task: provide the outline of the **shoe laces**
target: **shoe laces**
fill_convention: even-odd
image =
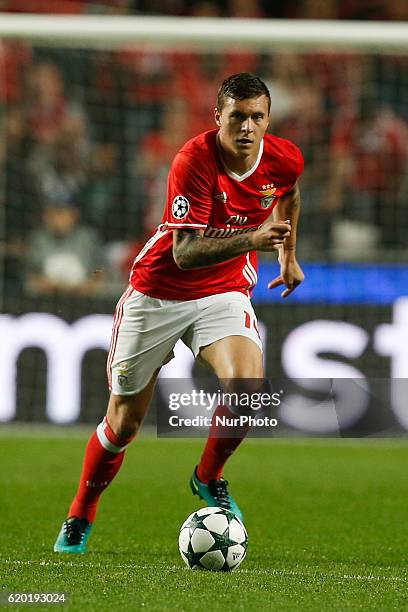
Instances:
[[[64,524],[65,528],[66,539],[70,545],[76,545],[81,543],[85,534],[87,526],[90,524],[86,519],[71,518],[66,520]]]
[[[228,481],[222,479],[217,480],[211,480],[208,484],[208,489],[211,494],[217,501],[219,506],[226,509],[230,510],[231,508],[230,497],[228,491]]]

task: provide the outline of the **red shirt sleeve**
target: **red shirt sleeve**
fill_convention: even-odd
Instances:
[[[292,189],[301,175],[303,171],[304,167],[304,159],[302,154],[300,150],[294,143],[290,142],[287,148],[287,159],[286,157],[287,166],[288,190]]]
[[[212,206],[212,197],[213,187],[209,160],[199,158],[182,151],[177,154],[170,169],[168,184],[165,222],[169,228],[186,228],[205,229],[207,225]]]
[[[297,162],[296,181],[300,177],[303,172],[304,168],[304,159],[302,154],[299,148],[297,147],[296,146],[297,152]]]
[[[283,150],[284,155],[282,159],[282,176],[285,176],[286,190],[288,191],[293,188],[303,171],[304,167],[304,159],[299,147],[290,141],[286,140],[283,143]]]

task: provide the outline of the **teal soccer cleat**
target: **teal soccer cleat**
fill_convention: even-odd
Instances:
[[[201,482],[197,476],[197,467],[196,467],[190,480],[190,486],[193,493],[206,502],[209,507],[220,507],[229,510],[235,514],[243,521],[243,514],[234,500],[228,491],[228,482],[222,478],[218,480],[213,480],[209,481],[208,485]]]
[[[70,517],[64,521],[54,546],[54,552],[63,553],[82,553],[86,552],[86,545],[93,524],[86,519],[80,519],[76,517]]]

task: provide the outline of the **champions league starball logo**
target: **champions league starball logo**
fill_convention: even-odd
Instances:
[[[172,205],[172,212],[174,217],[179,220],[185,218],[188,213],[190,205],[188,199],[183,196],[179,195],[174,198]]]

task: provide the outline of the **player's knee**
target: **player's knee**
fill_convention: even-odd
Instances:
[[[258,377],[256,378],[238,378],[227,381],[222,381],[225,400],[226,404],[233,413],[239,415],[247,415],[259,410],[260,406],[260,397],[270,392],[270,385],[268,380],[264,378]]]
[[[141,421],[132,417],[123,415],[117,419],[114,424],[111,424],[112,429],[119,438],[124,439],[133,439],[137,434],[140,428]]]
[[[225,378],[231,380],[250,380],[262,378],[264,376],[262,364],[255,362],[250,361],[245,363],[231,363],[227,369]]]
[[[136,436],[140,428],[144,415],[144,411],[143,407],[139,406],[135,397],[136,396],[118,396],[112,395],[110,399],[107,416],[110,426],[115,434],[117,436],[122,439],[130,439]]]

